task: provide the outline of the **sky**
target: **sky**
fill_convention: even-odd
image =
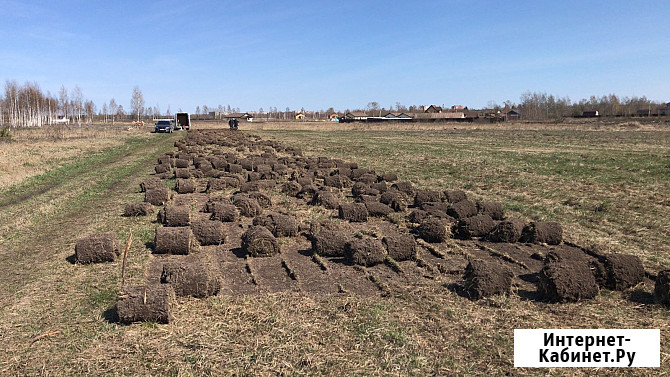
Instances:
[[[491,103],[518,102],[522,93],[529,91],[568,97],[574,101],[594,95],[643,96],[658,102],[670,102],[668,71],[670,67],[670,1],[654,1],[529,1],[380,1],[350,0],[328,1],[214,1],[196,0],[120,1],[0,0],[0,81],[37,82],[43,91],[56,94],[62,86],[71,91],[77,85],[87,99],[93,100],[99,108],[112,98],[129,110],[133,87],[140,87],[147,106],[194,112],[197,106],[233,106],[245,111],[267,110],[271,107],[316,110],[332,108],[339,110],[362,108],[373,101],[386,108],[399,103],[406,105],[461,105],[480,109]]]

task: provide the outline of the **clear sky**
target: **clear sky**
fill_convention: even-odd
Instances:
[[[491,101],[501,103],[507,99],[517,102],[524,91],[544,92],[577,100],[594,95],[645,96],[654,101],[670,102],[670,1],[540,1],[353,1],[242,1],[167,0],[157,1],[27,1],[0,1],[0,80],[36,81],[45,92],[57,93],[62,85],[71,90],[76,84],[99,107],[113,97],[128,110],[133,86],[140,86],[147,105],[193,112],[197,105],[240,107],[242,111],[256,111],[262,108],[350,109],[361,108],[373,100],[385,107],[392,105],[459,104],[479,109]]]

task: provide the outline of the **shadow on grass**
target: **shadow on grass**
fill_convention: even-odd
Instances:
[[[69,256],[64,259],[71,264],[76,264],[77,260],[76,258],[76,254],[73,254]]]
[[[240,259],[244,259],[246,256],[247,255],[245,251],[241,248],[234,248],[229,251],[238,258]]]
[[[631,291],[627,295],[627,299],[633,302],[646,305],[652,305],[656,303],[655,297],[653,293],[646,291],[642,289],[636,289]]]
[[[461,297],[474,301],[476,301],[476,299],[472,297],[471,296],[467,291],[463,285],[459,283],[450,283],[444,285],[445,288]]]
[[[115,304],[109,308],[102,313],[102,318],[107,322],[111,324],[112,323],[119,323],[119,318],[116,304]]]

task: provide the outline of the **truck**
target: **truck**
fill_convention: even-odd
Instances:
[[[188,131],[189,130],[191,125],[190,114],[186,112],[177,112],[174,117],[175,129],[176,130],[181,130],[183,129]]]

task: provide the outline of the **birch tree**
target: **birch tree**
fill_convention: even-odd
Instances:
[[[133,90],[131,101],[131,112],[136,115],[136,120],[138,121],[140,120],[140,116],[143,112],[145,104],[145,101],[142,93],[138,86],[135,86]]]

